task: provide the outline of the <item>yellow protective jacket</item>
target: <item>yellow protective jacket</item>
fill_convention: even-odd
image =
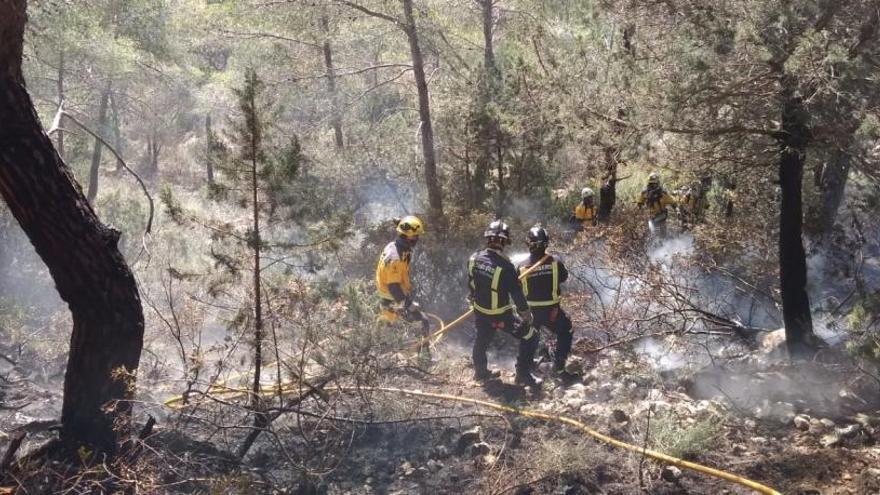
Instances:
[[[640,206],[647,206],[652,219],[660,217],[665,220],[668,206],[672,206],[677,204],[674,198],[663,189],[661,188],[655,190],[649,189],[642,190],[638,204]]]
[[[386,245],[380,256],[377,264],[375,277],[378,294],[384,300],[390,302],[402,302],[411,292],[409,269],[411,257],[411,252],[403,240],[399,239]]]
[[[585,227],[593,225],[594,221],[596,217],[597,209],[593,204],[588,206],[581,202],[576,206],[574,214],[575,219],[579,222]]]

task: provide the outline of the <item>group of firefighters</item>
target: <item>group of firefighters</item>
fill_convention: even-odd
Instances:
[[[539,329],[544,326],[555,332],[557,341],[553,358],[554,375],[561,380],[573,378],[564,370],[572,342],[572,323],[560,306],[560,285],[566,281],[568,272],[560,256],[546,253],[550,239],[544,227],[535,226],[527,234],[529,257],[516,267],[504,253],[505,248],[511,244],[510,226],[500,220],[495,220],[484,230],[485,248],[474,253],[467,262],[468,284],[469,289],[468,300],[475,314],[476,337],[472,355],[475,380],[482,382],[499,378],[500,372],[488,369],[487,351],[497,331],[505,332],[520,341],[515,369],[515,383],[532,388],[540,387],[540,382],[531,373],[539,341]],[[380,257],[376,270],[376,282],[380,300],[380,322],[388,323],[401,320],[427,325],[427,319],[417,303],[413,301],[409,273],[412,250],[425,230],[424,223],[416,216],[407,216],[397,222],[397,237],[386,245]]]
[[[481,382],[498,379],[501,373],[488,368],[487,351],[496,333],[502,331],[518,340],[519,345],[515,368],[515,383],[534,389],[540,387],[541,381],[533,376],[532,371],[542,328],[550,329],[556,337],[553,359],[553,376],[563,382],[575,377],[565,369],[573,338],[572,322],[560,306],[561,286],[569,276],[561,256],[546,252],[551,238],[541,225],[532,226],[527,235],[529,257],[516,265],[503,253],[512,240],[509,226],[501,220],[494,220],[484,231],[485,248],[472,254],[467,263],[469,303],[474,312],[476,334],[472,354],[475,380]],[[401,321],[422,324],[422,335],[427,335],[429,324],[418,303],[413,301],[410,277],[410,265],[413,249],[425,231],[425,224],[416,216],[407,216],[396,222],[397,237],[385,246],[378,261],[375,277],[380,301],[379,322],[386,323]],[[664,235],[669,206],[679,207],[683,223],[698,223],[705,206],[705,193],[710,185],[704,180],[691,186],[675,197],[664,190],[656,173],[652,173],[638,201],[639,208],[647,207],[649,222],[657,235]],[[597,211],[593,203],[593,190],[584,187],[581,202],[576,207],[571,220],[582,228],[595,224]]]
[[[687,228],[701,221],[705,211],[708,207],[707,194],[711,185],[711,177],[706,177],[672,193],[667,192],[663,187],[658,173],[650,173],[646,187],[641,193],[636,205],[647,210],[649,226],[654,234],[658,237],[666,237],[666,222],[669,217],[669,207],[676,207],[683,227]],[[578,204],[570,218],[570,222],[576,230],[582,230],[598,223],[598,212],[594,202],[594,191],[586,186],[581,193],[582,201]]]

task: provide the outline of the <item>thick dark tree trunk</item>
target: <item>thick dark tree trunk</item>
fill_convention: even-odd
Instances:
[[[214,171],[213,167],[214,149],[214,135],[212,129],[212,121],[209,113],[205,118],[206,144],[206,175],[208,184],[214,184]]]
[[[816,341],[813,331],[810,303],[806,289],[807,281],[806,257],[802,237],[803,216],[802,209],[802,183],[806,149],[809,141],[809,130],[807,126],[807,115],[801,99],[795,92],[795,83],[785,76],[782,81],[782,131],[780,139],[781,153],[779,165],[779,179],[781,191],[779,253],[781,294],[787,346],[791,357],[798,358],[806,356],[814,349]]]
[[[49,269],[61,298],[67,302],[72,313],[73,329],[65,378],[61,436],[62,443],[74,454],[80,444],[112,454],[117,450],[118,436],[126,432],[130,415],[133,384],[142,346],[144,319],[135,281],[116,245],[120,233],[101,224],[68,168],[59,157],[41,126],[21,78],[21,50],[25,11],[25,0],[0,0],[0,123],[0,194]]]
[[[419,43],[417,28],[413,12],[413,0],[403,0],[403,6],[405,21],[404,28],[408,38],[412,60],[414,76],[418,92],[419,112],[421,124],[422,148],[424,164],[424,174],[428,195],[430,211],[429,215],[434,225],[442,226],[444,217],[442,197],[442,190],[438,179],[433,131],[430,111],[428,87],[424,67],[423,57]]]
[[[99,169],[102,155],[103,145],[100,140],[95,138],[89,175],[89,182],[87,198],[90,203],[94,202],[98,191]],[[99,107],[98,122],[98,127],[96,133],[107,140],[107,110],[111,87],[111,83],[109,80],[101,94]]]
[[[59,59],[57,81],[58,105],[60,106],[64,100],[65,93],[64,92],[65,55],[63,48],[59,52]],[[56,149],[59,155],[59,157],[64,158],[64,131],[59,129],[57,132],[56,141]]]
[[[335,71],[333,63],[332,51],[330,41],[330,32],[328,19],[326,15],[322,15],[321,20],[321,25],[325,37],[322,48],[327,82],[327,87],[331,100],[331,122],[334,132],[336,149],[341,151],[344,147],[344,138],[342,129],[341,118],[339,110]]]

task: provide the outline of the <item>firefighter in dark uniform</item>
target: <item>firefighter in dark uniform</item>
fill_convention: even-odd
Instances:
[[[504,248],[511,243],[509,228],[503,221],[497,220],[491,223],[483,234],[488,247],[473,254],[468,261],[469,297],[475,315],[476,337],[473,349],[473,361],[476,381],[483,381],[500,377],[500,372],[489,370],[487,366],[487,350],[496,332],[500,330],[511,335],[519,340],[515,383],[533,388],[538,387],[541,383],[530,374],[539,339],[539,335],[532,326],[532,315],[518,279],[516,268],[503,253]]]
[[[534,317],[533,325],[537,330],[544,326],[556,334],[556,344],[553,359],[553,373],[561,380],[576,378],[564,369],[571,349],[573,336],[572,322],[560,306],[560,285],[568,279],[568,271],[560,256],[546,253],[550,239],[548,233],[539,224],[528,231],[527,241],[530,257],[519,264],[518,269],[521,274],[540,262],[539,266],[522,279],[523,291]]]

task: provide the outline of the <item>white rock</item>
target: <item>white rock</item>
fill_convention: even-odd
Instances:
[[[810,429],[811,422],[811,418],[808,416],[802,414],[800,415],[796,415],[793,420],[795,427],[800,430],[805,431]]]

